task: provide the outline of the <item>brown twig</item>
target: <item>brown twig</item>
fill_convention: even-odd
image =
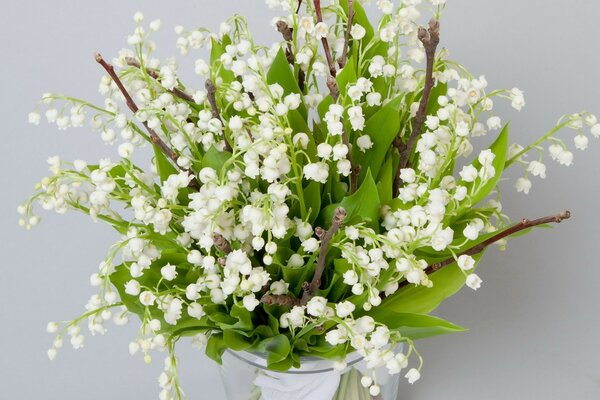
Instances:
[[[210,104],[213,118],[217,119],[223,123],[218,107],[216,100],[216,93],[217,89],[211,79],[207,79],[205,83],[205,87],[207,91],[207,97]]]
[[[205,83],[205,87],[207,91],[207,96],[209,103],[211,107],[212,113],[213,118],[218,119],[223,127],[224,128],[225,126],[220,114],[216,99],[216,94],[217,90],[215,84],[208,78]],[[232,148],[228,142],[226,138],[224,138],[225,143],[225,147],[227,151],[232,152]]]
[[[117,86],[124,97],[128,107],[135,115],[139,110],[139,109],[115,71],[113,66],[105,61],[100,53],[96,53],[95,56],[96,61],[103,67]],[[191,173],[192,172],[187,169],[179,167],[178,162],[178,155],[169,147],[167,143],[163,141],[157,133],[150,127],[146,121],[141,122],[149,133],[152,143],[159,148],[162,153],[175,164],[176,167]],[[190,182],[189,187],[196,189],[198,189],[199,185],[197,179],[194,177]]]
[[[294,297],[290,295],[279,295],[265,294],[261,299],[262,303],[269,305],[278,305],[290,307],[297,306],[301,305],[301,300]]]
[[[125,99],[128,107],[134,114],[138,112],[139,109],[124,86],[111,64],[107,63],[99,53],[95,53],[95,60],[103,67],[118,87]],[[144,121],[143,124],[147,131],[149,132],[151,140],[163,153],[177,165],[178,156],[159,136],[153,129],[148,126],[147,122]]]
[[[303,286],[304,291],[301,300],[301,304],[306,304],[317,292],[321,284],[321,279],[325,269],[326,257],[330,241],[335,234],[340,228],[347,214],[343,208],[339,207],[335,211],[332,221],[332,225],[326,232],[318,228],[317,233],[320,237],[321,241],[321,245],[313,278],[311,282],[305,282]]]
[[[394,189],[393,193],[396,195],[402,183],[400,177],[400,170],[407,167],[410,161],[410,156],[417,141],[422,132],[422,128],[427,116],[426,114],[431,92],[435,84],[435,80],[433,76],[435,60],[435,53],[440,41],[440,23],[435,19],[431,19],[428,28],[420,27],[418,33],[418,37],[424,47],[426,54],[426,71],[425,82],[422,97],[414,120],[412,132],[400,155],[400,160],[394,181]]]
[[[168,91],[174,95],[186,101],[191,102],[195,102],[192,96],[178,88],[174,88]],[[141,69],[141,64],[136,58],[132,57],[126,57],[125,60],[128,65]],[[146,73],[151,77],[156,80],[160,81],[160,76],[158,71],[149,68],[145,68]]]
[[[337,73],[331,50],[329,44],[327,37],[326,36],[321,39],[323,48],[325,53],[331,77],[335,77]],[[314,0],[314,5],[318,23],[322,23],[323,21],[321,6],[321,0]]]
[[[290,307],[296,306],[305,305],[316,295],[321,283],[321,279],[325,269],[326,256],[330,241],[334,235],[340,228],[346,216],[346,211],[341,207],[336,209],[332,222],[332,226],[326,231],[319,227],[315,229],[317,235],[321,240],[321,246],[317,260],[317,264],[312,281],[303,283],[303,294],[301,300],[291,295],[277,295],[265,294],[261,300],[264,304],[273,305],[278,305]]]
[[[289,64],[294,65],[294,60],[295,60],[292,47],[293,35],[293,28],[289,27],[289,26],[284,20],[279,20],[276,25],[278,30],[282,35],[287,44],[286,54],[286,58]]]
[[[330,74],[327,79],[327,86],[333,99],[334,103],[336,103],[339,97],[340,93],[336,78],[335,79],[337,73],[336,68],[329,45],[327,37],[323,37],[322,42],[328,65]],[[342,128],[342,136],[343,142],[348,148],[348,154],[347,158],[351,164],[350,187],[351,194],[357,190],[358,184],[358,179],[361,171],[360,166],[354,165],[351,154],[351,147],[347,132]],[[314,0],[314,4],[318,23],[323,22],[321,6],[320,0]],[[349,23],[348,32],[350,31],[354,12],[353,9],[353,0],[348,0],[349,10]],[[347,58],[347,51],[346,54],[343,58]]]
[[[353,20],[355,15],[354,6],[354,0],[348,0],[348,19],[347,28],[345,36],[345,40],[342,54],[338,61],[338,65],[341,70],[346,64],[348,57],[349,46],[351,34],[351,30],[353,25]]]
[[[230,243],[225,237],[218,233],[214,233],[213,236],[213,241],[216,247],[220,250],[226,255],[232,252],[232,248]]]
[[[533,227],[550,223],[559,223],[571,217],[570,211],[565,211],[558,214],[533,220],[524,219],[510,227],[502,231],[479,244],[457,255],[457,258],[463,255],[467,255],[472,256],[480,253],[489,246],[501,240],[517,233],[523,230],[528,229]],[[456,258],[449,258],[449,259],[430,265],[425,271],[427,275],[429,275],[443,268],[456,262]],[[407,280],[400,283],[399,288],[407,286],[410,284]]]
[[[332,76],[328,76],[326,83],[331,95],[333,99],[333,102],[336,103],[339,97],[340,93],[337,82],[336,78]]]

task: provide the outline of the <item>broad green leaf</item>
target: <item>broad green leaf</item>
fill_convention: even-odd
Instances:
[[[110,281],[116,289],[122,302],[129,311],[137,315],[142,319],[144,317],[145,307],[139,301],[138,296],[133,296],[125,293],[125,284],[132,279],[130,272],[125,263],[115,267],[115,271],[110,276]],[[161,278],[160,272],[151,266],[150,268],[146,270],[142,276],[136,279],[143,286],[153,287]]]
[[[359,1],[354,1],[353,7],[355,15],[354,14],[353,24],[360,24],[364,28],[366,32],[364,37],[362,41],[365,45],[373,38],[374,34],[374,30],[366,13]],[[340,5],[344,11],[345,14],[348,15],[348,1],[340,1]]]
[[[352,268],[351,264],[345,259],[343,258],[338,258],[334,260],[334,265],[335,271],[338,275],[343,276],[343,274]]]
[[[200,332],[204,333],[215,329],[216,327],[210,323],[207,318],[203,318],[200,320],[190,317],[182,317],[178,322],[176,327],[170,331],[168,329],[172,328],[167,324],[162,324],[167,326],[165,331],[165,326],[162,326],[161,333],[170,332],[175,336],[192,336]]]
[[[460,290],[465,285],[465,276],[455,263],[444,267],[429,276],[433,283],[433,287],[429,288],[422,286],[406,286],[384,300],[380,307],[392,311],[400,313],[407,313],[428,314],[434,310],[447,298],[452,296]],[[473,256],[477,264],[484,254],[482,253]]]
[[[376,321],[385,325],[391,330],[395,330],[399,332],[404,336],[414,340],[452,333],[461,332],[465,331],[466,329],[451,323],[440,318],[424,314],[404,313],[395,312],[386,307],[375,307],[366,314],[372,317]]]
[[[309,216],[308,221],[312,224],[317,217],[320,211],[321,207],[321,194],[322,184],[315,181],[311,181],[303,190],[304,200],[306,207],[307,212],[309,212]]]
[[[369,135],[373,143],[373,147],[365,152],[360,151],[356,145],[353,149],[353,159],[357,165],[361,165],[362,169],[360,174],[359,183],[364,181],[368,171],[374,176],[378,176],[385,159],[386,155],[390,149],[394,140],[398,134],[400,129],[400,117],[399,113],[402,97],[398,96],[383,107],[366,122],[364,132]]]
[[[431,90],[429,101],[427,108],[427,115],[436,115],[438,111],[441,107],[438,101],[439,97],[446,95],[448,90],[448,84],[443,82],[437,81],[435,86]]]
[[[321,101],[317,107],[317,110],[321,121],[324,121],[325,114],[328,112],[330,105],[334,104],[333,99],[330,94]],[[325,131],[327,127],[323,125],[321,130]]]
[[[211,40],[211,53],[210,58],[211,68],[211,72],[215,85],[218,85],[217,78],[221,78],[224,83],[229,83],[235,81],[235,76],[233,72],[225,69],[221,63],[221,57],[225,52],[224,47],[218,40],[213,37]]]
[[[311,275],[314,271],[314,263],[308,263],[308,264],[298,268],[283,266],[281,268],[284,280],[290,283],[290,292],[296,295],[300,294],[303,283],[308,280]]]
[[[345,198],[339,203],[330,205],[323,209],[320,216],[321,225],[328,228],[331,224],[336,208],[341,207],[345,209],[347,215],[344,224],[349,225],[357,223],[364,222],[370,227],[378,231],[378,224],[380,209],[380,202],[377,187],[370,171],[368,171],[363,183],[355,193]]]
[[[222,170],[223,166],[231,157],[231,153],[225,151],[221,151],[217,150],[214,146],[211,146],[204,156],[203,158],[202,165],[203,168],[208,167],[214,169],[219,174]]]
[[[239,333],[234,330],[223,330],[223,341],[227,348],[236,351],[243,351],[248,349],[252,347],[255,341]]]
[[[340,96],[344,96],[346,93],[348,85],[356,82],[358,78],[356,68],[356,56],[353,54],[351,54],[346,64],[342,70],[337,74],[336,79],[340,92]]]
[[[269,370],[281,372],[285,372],[289,370],[290,368],[295,367],[297,368],[301,366],[300,365],[298,361],[295,365],[294,360],[294,355],[290,352],[286,358],[278,362],[269,363],[267,359],[267,366]]]
[[[315,137],[310,134],[311,130],[307,123],[306,118],[297,110],[290,110],[288,113],[288,119],[290,126],[293,130],[294,134],[302,132],[307,134],[309,139],[306,150],[305,151],[309,158],[314,159],[316,158],[317,151],[316,150]],[[305,160],[304,163],[307,163],[304,156],[298,156],[299,160]]]
[[[341,300],[349,288],[349,286],[344,283],[340,275],[332,274],[330,280],[328,287],[325,291],[323,291],[321,295],[326,298],[331,302],[336,303]]]
[[[208,339],[205,351],[206,355],[210,358],[215,361],[219,364],[222,364],[222,356],[227,348],[227,346],[223,338],[223,334],[212,334]]]
[[[240,305],[234,304],[231,309],[230,315],[238,320],[232,327],[237,330],[249,331],[253,329],[254,325],[252,321],[252,314],[244,307]]]
[[[297,77],[295,77],[291,67],[287,60],[283,49],[280,49],[275,58],[267,74],[267,82],[270,84],[278,83],[283,89],[285,95],[292,93],[298,94],[302,96],[302,92],[299,87]],[[302,102],[298,110],[306,121],[308,113],[305,106]]]
[[[161,279],[160,269],[168,263],[172,264],[177,266],[178,277],[169,284],[185,287],[189,283],[194,282],[198,279],[198,275],[194,276],[190,279],[186,278],[189,265],[186,264],[186,258],[185,254],[170,250],[164,250],[160,258],[152,263],[150,268],[146,269],[141,277],[135,278],[142,286],[149,287],[154,287]],[[110,281],[118,292],[122,302],[129,311],[143,318],[146,308],[140,302],[138,296],[133,296],[125,293],[125,285],[129,280],[133,279],[128,268],[129,263],[125,263],[115,267],[115,271],[110,276]],[[181,325],[172,326],[165,323],[163,326],[166,332],[173,332],[188,327],[190,322],[185,318],[180,321]],[[150,308],[156,318],[162,320],[162,313],[155,308]],[[206,321],[195,320],[198,325],[205,325]]]
[[[269,369],[276,370],[286,370],[290,367],[284,368],[288,363],[287,360],[291,350],[290,340],[283,334],[278,335],[264,340],[258,344],[257,348],[259,351],[263,351],[267,353],[267,365]],[[291,359],[290,364],[291,366]]]
[[[392,156],[385,162],[379,174],[377,185],[380,200],[382,204],[388,204],[392,201],[393,197],[393,183],[395,175],[395,170],[393,169],[394,161]]]

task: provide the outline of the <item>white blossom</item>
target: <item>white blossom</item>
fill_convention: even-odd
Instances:
[[[324,316],[326,312],[327,306],[327,299],[322,297],[316,296],[309,300],[306,306],[307,308],[307,313],[312,316],[319,317]]]
[[[532,184],[530,180],[524,177],[519,177],[521,178],[518,178],[515,184],[515,186],[518,192],[522,192],[526,194],[528,194],[531,188]]]
[[[474,268],[475,264],[475,261],[471,256],[467,255],[460,255],[457,261],[458,266],[463,270],[468,271]]]
[[[169,264],[167,264],[161,268],[161,274],[164,280],[171,281],[173,280],[177,277],[178,273],[176,271],[176,266]]]
[[[409,370],[405,376],[410,384],[413,384],[420,379],[421,375],[419,371],[417,369],[413,368]]]
[[[474,290],[480,289],[482,281],[480,277],[475,274],[471,274],[467,276],[466,281],[466,285],[470,288]]]

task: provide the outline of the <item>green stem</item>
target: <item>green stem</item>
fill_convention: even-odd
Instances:
[[[507,160],[505,165],[505,169],[507,168],[515,162],[522,156],[527,153],[531,150],[547,140],[556,133],[570,124],[571,120],[567,118],[567,120],[555,126],[554,128],[534,142],[526,147],[511,158]]]

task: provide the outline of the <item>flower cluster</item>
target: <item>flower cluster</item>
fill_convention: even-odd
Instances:
[[[179,77],[178,61],[156,59],[151,35],[161,27],[159,19],[146,24],[142,13],[135,14],[136,27],[125,48],[110,63],[98,54],[96,60],[105,72],[98,90],[106,98],[102,106],[59,94],[45,94],[28,121],[39,125],[43,115],[60,129],[91,126],[105,143],[117,146],[118,161],[104,159],[95,164],[49,158],[50,174],[37,185],[35,194],[19,208],[20,224],[29,229],[40,222],[33,205],[61,213],[75,209],[113,226],[120,237],[89,282],[100,291],[91,298],[82,316],[68,323],[47,325],[56,338],[47,356],[53,359],[67,334],[74,349],[84,346],[81,324],[87,320],[90,333],[104,334],[107,320],[123,325],[133,313],[142,321],[139,336],[128,346],[131,354],[142,353],[146,362],[152,362],[151,351],[169,351],[160,381],[162,399],[181,398],[173,346],[181,337],[195,335],[193,340],[218,362],[226,349],[274,353],[268,368],[283,371],[299,366],[304,355],[332,359],[343,370],[347,354],[359,352],[371,372],[360,379],[374,397],[380,392],[375,371],[383,368],[393,375],[409,367],[405,376],[411,384],[419,379],[422,361],[412,341],[462,328],[427,314],[464,285],[477,290],[483,281],[474,271],[486,246],[496,243],[504,248],[507,238],[523,229],[568,218],[568,213],[511,226],[503,212],[497,187],[504,171],[513,165],[521,166],[525,175],[514,182],[518,192],[530,192],[530,176],[546,178],[545,145],[551,158],[565,166],[573,164],[573,154],[557,133],[566,128],[575,130],[574,147],[580,151],[588,147],[588,136],[600,137],[600,123],[589,113],[566,115],[554,128],[530,145],[509,144],[508,128],[494,112],[495,101],[507,100],[516,111],[525,107],[524,93],[518,89],[488,91],[487,78],[473,76],[438,47],[443,0],[375,1],[382,18],[373,26],[362,6],[372,2],[335,0],[323,7],[320,1],[266,0],[270,8],[282,8],[286,14],[271,21],[283,40],[268,47],[256,45],[242,16],[236,16],[220,25],[218,33],[176,27],[178,49],[189,58],[199,49],[210,49],[210,58],[191,60],[195,71],[205,82],[204,88],[186,87]],[[150,166],[134,162],[137,153],[150,148],[154,155]],[[494,136],[492,146],[480,151],[479,137]],[[428,6],[436,12],[435,18],[421,29]]]

